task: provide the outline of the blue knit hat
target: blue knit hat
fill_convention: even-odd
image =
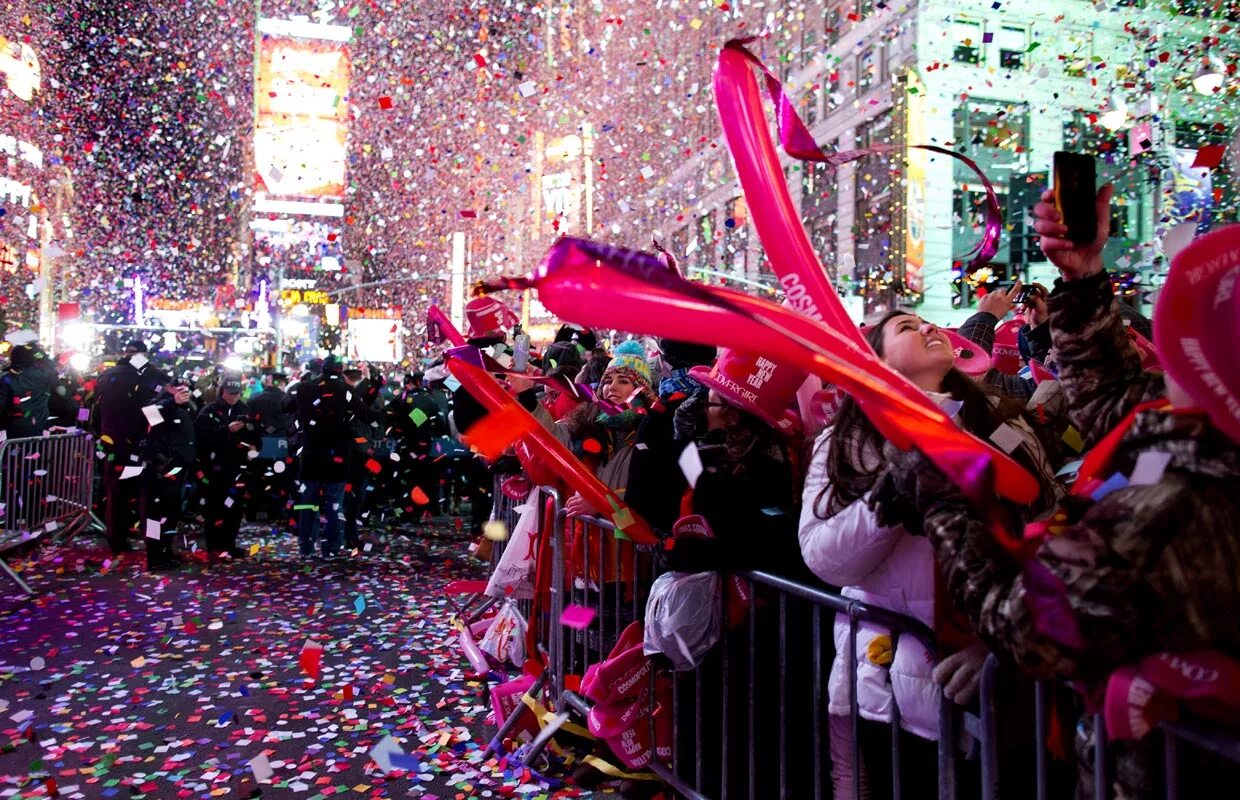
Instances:
[[[613,370],[625,373],[636,383],[640,383],[649,389],[653,387],[651,369],[646,360],[644,347],[638,342],[630,340],[623,343],[615,348],[612,359],[609,363],[604,373],[604,378]]]

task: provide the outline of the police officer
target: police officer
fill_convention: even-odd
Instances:
[[[143,475],[142,511],[148,571],[174,569],[184,562],[172,552],[171,542],[183,514],[183,491],[188,474],[196,465],[195,421],[191,413],[190,388],[182,382],[173,382],[156,401],[155,406],[161,420],[152,425],[145,442],[144,451],[146,465]]]
[[[258,449],[259,435],[248,408],[240,399],[243,388],[241,376],[235,373],[225,373],[221,381],[218,398],[202,408],[195,423],[199,456],[202,464],[204,489],[202,499],[207,549],[213,561],[224,553],[235,559],[245,557],[246,553],[238,547],[236,540],[245,503],[244,470],[251,458],[250,453]]]
[[[252,512],[257,519],[280,519],[284,516],[295,470],[290,467],[292,463],[289,444],[293,416],[286,408],[287,396],[283,388],[287,382],[286,375],[272,372],[262,377],[262,391],[251,397],[248,405],[262,439],[261,457],[254,462],[252,472],[253,499]]]
[[[151,405],[168,381],[168,377],[147,359],[147,346],[140,340],[133,340],[125,346],[125,357],[100,377],[96,391],[97,400],[95,425],[106,456],[103,465],[103,484],[106,501],[105,520],[108,541],[113,554],[132,551],[129,535],[137,523],[142,482],[133,477],[123,478],[126,467],[141,467],[140,445],[148,430],[148,423],[142,409]]]

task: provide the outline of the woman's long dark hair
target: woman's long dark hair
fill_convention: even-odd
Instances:
[[[818,519],[828,519],[868,493],[875,483],[882,469],[881,454],[885,440],[851,396],[845,396],[835,417],[827,449],[827,482],[814,501],[813,511]],[[952,368],[941,383],[943,391],[962,404],[959,415],[962,428],[983,438],[989,436],[1001,423],[1021,415],[1023,408],[1018,402],[1003,397],[983,387],[958,370]],[[913,313],[898,309],[889,312],[864,331],[865,337],[880,358],[884,357],[884,328],[891,319]]]

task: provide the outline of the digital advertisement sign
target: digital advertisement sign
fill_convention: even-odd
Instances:
[[[317,201],[342,201],[346,187],[346,173],[350,60],[345,42],[278,35],[264,35],[260,43],[255,89],[256,111],[254,141],[255,179],[259,205],[277,206],[267,210],[278,211],[279,201],[304,201],[287,209],[299,213],[335,216],[340,203],[322,203],[323,208],[316,210]]]

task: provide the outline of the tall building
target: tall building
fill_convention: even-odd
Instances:
[[[53,334],[55,266],[67,253],[62,247],[71,232],[67,210],[72,196],[72,180],[62,158],[54,92],[59,43],[51,20],[30,2],[17,1],[0,10],[0,336],[7,330],[31,329],[47,342]]]
[[[1097,155],[1098,178],[1117,184],[1108,259],[1130,301],[1146,302],[1165,272],[1159,241],[1168,228],[1185,221],[1207,224],[1237,219],[1236,157],[1205,169],[1236,136],[1239,45],[1231,28],[1240,16],[1237,3],[1055,0],[1034,6],[993,1],[886,3],[869,0],[826,1],[770,9],[740,6],[734,14],[776,32],[752,45],[779,77],[817,142],[827,151],[846,151],[881,144],[935,144],[971,157],[991,181],[1007,217],[998,253],[988,268],[964,277],[961,257],[979,239],[985,190],[975,174],[957,159],[916,150],[901,154],[875,154],[835,169],[783,159],[789,184],[815,248],[855,317],[898,304],[919,305],[930,319],[959,322],[975,307],[978,289],[1018,278],[1049,283],[1053,276],[1028,229],[1028,209],[1043,188],[1055,151],[1069,150]],[[682,110],[710,105],[711,116],[688,114],[690,154],[652,181],[644,193],[612,208],[601,204],[595,217],[619,232],[656,231],[697,277],[773,294],[776,286],[755,235],[718,126],[708,88],[722,31],[715,25],[683,26],[677,53],[711,53],[684,58],[672,84]]]

